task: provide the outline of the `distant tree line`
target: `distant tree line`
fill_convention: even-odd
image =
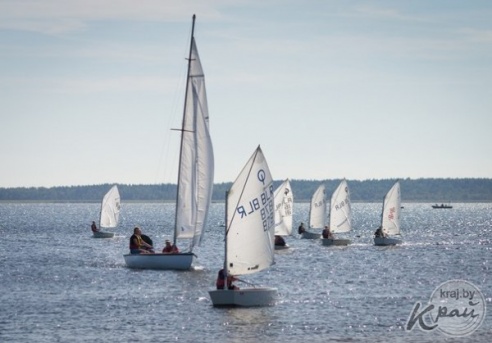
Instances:
[[[410,179],[400,179],[402,198],[402,202],[487,202],[492,201],[492,179],[478,178],[454,179],[442,179],[434,178]],[[113,184],[101,184],[99,185],[46,187],[14,188],[0,188],[0,201],[43,201],[66,202],[99,202]],[[176,194],[176,184],[136,185],[118,184],[122,202],[129,201],[174,201]],[[352,202],[379,202],[397,179],[372,179],[370,180],[347,180],[350,190]],[[321,183],[325,184],[328,199],[341,179],[328,179],[326,180],[291,180],[292,191],[296,202],[304,202],[309,201],[313,193]],[[232,183],[215,183],[212,198],[216,202],[224,201],[226,191],[230,188]],[[275,188],[280,185],[283,180],[278,180],[273,182]]]

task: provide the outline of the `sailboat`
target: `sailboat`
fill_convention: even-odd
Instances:
[[[437,204],[437,203],[434,205],[432,205],[433,210],[434,209],[451,209],[454,207],[450,204],[443,204],[445,203]]]
[[[326,207],[325,184],[320,184],[314,193],[311,199],[310,205],[309,220],[309,228],[312,229],[321,230],[324,228],[327,216],[326,213]],[[306,239],[318,239],[322,236],[320,232],[305,231],[301,234],[301,238]]]
[[[105,195],[102,200],[101,205],[99,225],[99,230],[97,231],[93,231],[93,238],[110,238],[114,237],[115,233],[106,231],[99,231],[104,229],[113,229],[117,226],[119,221],[120,205],[120,196],[117,185],[114,185]]]
[[[223,268],[225,276],[238,276],[256,273],[268,268],[274,264],[274,231],[275,227],[274,210],[274,195],[273,182],[267,162],[259,145],[242,170],[226,195],[225,232],[225,256]],[[240,289],[216,289],[208,291],[214,306],[239,306],[244,307],[273,305],[277,296],[277,288],[254,286]]]
[[[180,155],[177,188],[174,233],[173,243],[176,244],[177,239],[190,239],[189,251],[183,253],[173,254],[124,254],[126,265],[131,268],[148,269],[159,269],[186,270],[190,269],[195,255],[192,250],[195,246],[199,245],[203,237],[203,233],[207,218],[212,195],[214,168],[214,162],[213,149],[209,131],[209,118],[204,75],[194,37],[195,15],[193,15],[191,39],[188,63],[187,81],[181,132]]]
[[[374,237],[374,244],[379,246],[400,244],[402,241],[399,239],[393,237],[399,235],[400,235],[400,226],[401,204],[401,199],[400,184],[398,180],[395,183],[384,197],[381,219],[381,228],[383,236],[378,237]]]
[[[351,209],[350,194],[347,182],[344,178],[340,183],[331,196],[330,207],[330,216],[329,214],[330,221],[329,225],[331,233],[337,234],[340,233],[346,233],[352,230],[352,226]],[[350,239],[338,238],[322,238],[322,244],[326,246],[335,245],[348,245],[351,243]]]
[[[292,235],[293,205],[294,201],[293,198],[293,194],[289,179],[287,179],[276,189],[274,193],[275,215],[275,250],[280,250],[289,248],[289,245],[285,243],[282,237]],[[281,242],[277,242],[278,239]]]

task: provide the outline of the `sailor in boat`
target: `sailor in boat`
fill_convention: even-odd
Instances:
[[[96,224],[95,221],[92,221],[91,229],[94,233],[99,231],[99,229],[98,229]]]
[[[174,244],[171,245],[170,241],[168,240],[166,240],[165,243],[165,245],[162,251],[162,253],[167,254],[178,254],[179,252],[179,251],[178,247]]]
[[[224,289],[225,285],[225,278],[226,280],[224,269],[220,269],[222,270],[219,270],[216,282],[216,288],[219,289]],[[233,276],[228,274],[227,279],[227,289],[232,290],[239,290],[239,287],[235,286],[232,282],[238,280]]]
[[[279,246],[283,247],[287,244],[286,243],[282,236],[276,235],[275,236],[275,246]]]
[[[303,234],[306,230],[304,226],[304,223],[301,222],[300,226],[298,228],[298,234]]]
[[[132,254],[143,254],[154,253],[153,246],[149,244],[142,239],[142,233],[140,228],[135,226],[133,235],[130,238],[129,246],[131,255]]]
[[[386,235],[383,231],[381,226],[375,231],[374,236],[377,238],[385,238],[386,236]]]
[[[334,236],[331,231],[329,227],[327,226],[325,226],[322,232],[322,237],[326,239],[334,239]]]

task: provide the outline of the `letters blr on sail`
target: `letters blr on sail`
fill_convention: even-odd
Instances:
[[[240,215],[240,219],[252,214],[256,211],[260,211],[263,222],[263,230],[267,231],[272,224],[272,222],[274,226],[274,216],[273,193],[273,185],[271,185],[269,189],[261,194],[261,196],[253,199],[248,202],[246,206],[242,205],[238,206],[236,210],[238,215]]]

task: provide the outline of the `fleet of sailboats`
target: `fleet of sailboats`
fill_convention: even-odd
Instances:
[[[273,180],[262,149],[258,146],[226,194],[224,244],[224,262],[219,275],[226,281],[229,276],[250,286],[242,288],[223,286],[209,291],[213,306],[238,306],[245,307],[274,305],[277,297],[277,288],[254,285],[237,277],[258,273],[274,265],[275,237],[286,237],[292,234],[294,200],[290,180],[286,179],[277,189],[273,190]],[[214,155],[209,129],[209,118],[204,76],[194,36],[195,18],[193,15],[188,64],[187,81],[182,122],[179,167],[178,174],[173,245],[179,239],[190,241],[187,252],[169,253],[127,254],[123,256],[128,268],[175,270],[191,270],[194,255],[193,250],[202,240],[211,201],[214,171]],[[374,237],[374,245],[393,245],[401,243],[400,234],[401,197],[400,184],[398,180],[385,195],[381,214],[381,225]],[[352,211],[349,187],[344,178],[330,197],[329,227],[332,234],[344,234],[352,231]],[[303,230],[300,238],[311,239],[321,239],[321,230],[327,226],[327,206],[325,185],[321,183],[311,197],[309,215],[309,231]],[[118,188],[115,184],[105,195],[101,204],[99,230],[94,226],[94,238],[109,238],[114,236],[114,232],[101,231],[117,227],[119,221],[120,199]],[[323,245],[347,245],[351,243],[349,238],[326,237],[321,240]],[[281,244],[278,248],[287,248],[288,244]]]
[[[115,233],[110,231],[104,231],[102,230],[113,229],[117,227],[119,222],[120,206],[120,196],[119,191],[117,185],[114,185],[105,195],[102,200],[101,205],[99,220],[99,231],[93,231],[93,238],[110,238],[114,237]]]
[[[259,145],[226,194],[225,226],[225,249],[223,269],[224,277],[232,275],[236,277],[256,273],[266,269],[274,264],[274,235],[275,225],[273,180],[266,160]],[[214,306],[239,306],[244,307],[273,305],[277,295],[277,288],[255,286],[238,289],[216,289],[208,291]]]
[[[212,193],[214,170],[214,160],[213,149],[209,129],[209,118],[204,76],[194,36],[195,16],[193,16],[188,64],[187,81],[181,131],[181,140],[176,202],[174,233],[173,243],[176,244],[177,239],[188,239],[190,242],[189,251],[176,254],[124,254],[126,265],[131,268],[148,269],[161,269],[184,270],[191,268],[194,256],[192,249],[201,243],[208,214]]]

